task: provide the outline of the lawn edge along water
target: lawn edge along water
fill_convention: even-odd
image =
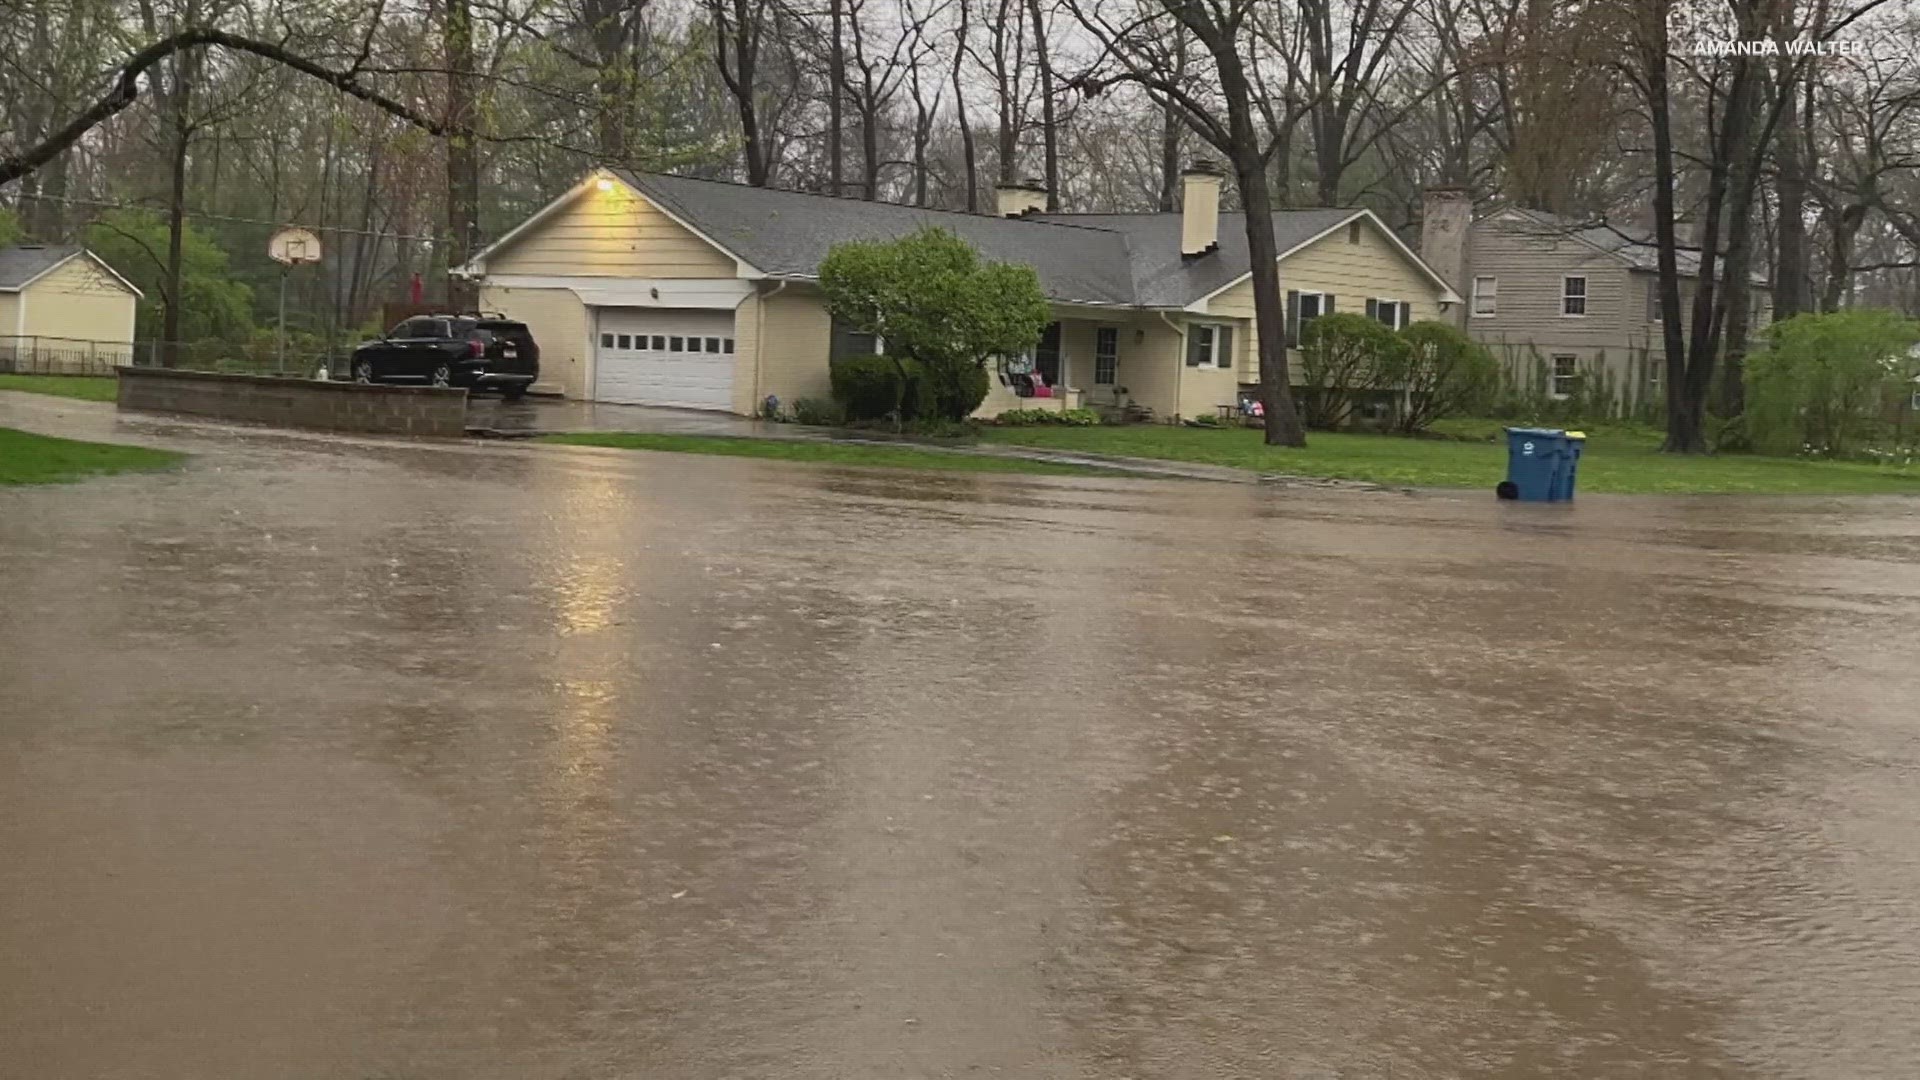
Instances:
[[[1040,475],[1107,476],[1127,475],[1118,469],[896,445],[874,445],[804,439],[769,439],[733,436],[611,432],[607,433],[565,433],[540,436],[537,441],[542,443],[644,451],[729,456],[833,466],[959,472]]]
[[[175,467],[185,459],[183,454],[141,447],[70,440],[0,427],[0,485],[55,484],[120,473],[161,471]]]
[[[1257,431],[1148,425],[1083,427],[985,427],[980,434],[983,442],[1048,450],[1206,463],[1266,474],[1368,481],[1391,486],[1491,491],[1506,473],[1505,442],[1478,438],[1418,438],[1362,433],[1309,433],[1307,449],[1266,447]],[[1770,457],[1743,453],[1691,456],[1659,453],[1660,432],[1644,425],[1608,424],[1592,428],[1580,468],[1580,493],[1688,495],[1713,494],[1778,495],[1920,494],[1920,469],[1862,462]],[[1468,428],[1498,430],[1499,421],[1462,421]]]
[[[13,391],[101,402],[113,402],[117,395],[117,378],[97,376],[61,376],[0,373],[0,391]]]

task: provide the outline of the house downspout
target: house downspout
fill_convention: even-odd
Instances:
[[[773,288],[757,297],[756,312],[754,371],[754,390],[751,407],[756,413],[764,399],[762,392],[763,386],[763,362],[765,339],[764,327],[766,302],[786,289],[789,282],[783,279],[776,282]]]
[[[1179,411],[1183,401],[1182,392],[1182,385],[1186,363],[1185,358],[1185,330],[1183,326],[1172,319],[1165,310],[1155,312],[1176,334],[1176,375],[1173,419],[1177,423],[1180,417]]]

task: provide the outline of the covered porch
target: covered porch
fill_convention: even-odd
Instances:
[[[1068,410],[1082,408],[1095,409],[1110,419],[1165,419],[1177,411],[1180,334],[1172,323],[1151,312],[1073,305],[1053,305],[1054,320],[1046,328],[1039,343],[1026,356],[1004,359],[989,368],[989,393],[973,416],[986,420],[1016,409]]]

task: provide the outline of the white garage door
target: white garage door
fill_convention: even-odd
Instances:
[[[600,308],[598,317],[594,399],[598,401],[724,410],[731,407],[735,351],[733,311],[724,310],[628,308]]]

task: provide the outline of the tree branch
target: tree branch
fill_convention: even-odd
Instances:
[[[35,145],[0,159],[0,186],[21,179],[79,142],[88,132],[131,106],[139,98],[142,76],[165,59],[188,49],[215,46],[261,57],[309,76],[438,137],[459,134],[498,142],[531,141],[531,137],[478,136],[470,131],[458,131],[362,83],[353,71],[335,71],[294,54],[281,45],[209,28],[194,28],[160,39],[130,56],[121,67],[110,90],[70,122]]]

